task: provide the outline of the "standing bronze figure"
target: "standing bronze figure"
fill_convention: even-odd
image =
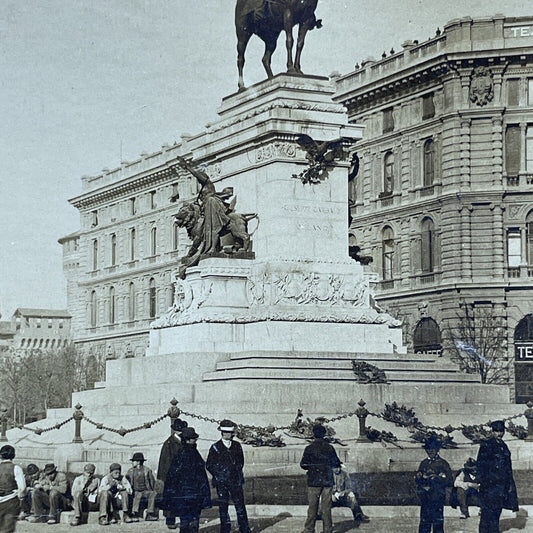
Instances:
[[[250,37],[255,34],[265,42],[265,52],[262,59],[268,78],[272,78],[271,61],[272,54],[276,48],[277,40],[281,32],[285,31],[286,37],[287,59],[287,73],[302,74],[300,63],[301,54],[307,32],[316,27],[320,28],[322,24],[314,15],[319,0],[237,0],[235,15],[235,21],[238,43],[237,47],[238,53],[239,90],[244,90],[243,71],[245,60],[245,51]],[[293,60],[293,46],[294,42],[292,30],[295,25],[299,25],[296,52]]]

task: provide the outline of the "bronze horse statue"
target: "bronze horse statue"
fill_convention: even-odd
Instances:
[[[235,21],[237,37],[238,65],[239,79],[238,86],[240,91],[244,89],[243,72],[245,60],[245,51],[250,38],[255,34],[265,42],[265,52],[262,59],[268,78],[272,78],[271,57],[276,48],[277,40],[283,30],[286,35],[287,61],[287,73],[302,74],[300,61],[306,33],[316,27],[320,28],[322,24],[314,15],[319,0],[237,0],[235,12]],[[293,61],[293,29],[295,25],[299,25],[295,56]]]

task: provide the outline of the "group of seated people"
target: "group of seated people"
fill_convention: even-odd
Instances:
[[[158,514],[155,507],[156,493],[155,479],[151,469],[144,465],[145,459],[142,453],[137,452],[132,455],[132,467],[123,476],[121,464],[114,463],[109,466],[109,472],[102,477],[96,476],[96,466],[89,463],[84,466],[83,473],[75,478],[71,487],[64,472],[60,472],[54,464],[46,464],[42,471],[34,464],[30,464],[26,467],[25,474],[26,489],[19,518],[34,523],[46,522],[51,525],[59,522],[60,512],[73,509],[74,513],[70,526],[81,526],[83,513],[96,510],[99,514],[98,524],[105,525],[116,523],[121,520],[127,523],[140,521],[140,506],[143,499],[147,505],[145,521],[158,521]]]

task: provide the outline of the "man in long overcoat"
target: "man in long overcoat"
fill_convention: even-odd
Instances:
[[[161,449],[157,472],[157,479],[164,483],[173,458],[174,458],[182,447],[181,436],[182,430],[188,426],[187,422],[178,418],[173,421],[171,426],[172,434],[163,444]],[[169,511],[164,511],[167,527],[174,530],[176,516]]]
[[[211,507],[211,500],[209,484],[204,462],[196,447],[198,435],[191,426],[182,430],[182,447],[174,457],[169,468],[165,482],[163,497],[163,509],[180,518],[180,533],[198,533],[201,510]],[[170,529],[175,529],[175,527],[166,526]]]
[[[243,487],[244,483],[243,469],[244,463],[244,457],[241,444],[233,439],[237,426],[231,421],[226,419],[221,421],[218,429],[221,433],[222,438],[210,447],[206,465],[207,469],[213,477],[213,484],[216,488],[219,504],[219,512],[221,524],[220,533],[231,533],[231,522],[228,510],[230,498],[232,499],[236,510],[240,533],[249,533],[250,529],[244,501]]]
[[[511,453],[503,440],[503,436],[505,432],[505,425],[503,421],[496,421],[491,423],[492,436],[481,443],[477,458],[477,479],[480,485],[479,492],[481,503],[481,516],[479,526],[479,533],[499,533],[499,520],[503,508],[518,511],[518,499],[512,471]]]

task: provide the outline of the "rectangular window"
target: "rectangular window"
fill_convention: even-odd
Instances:
[[[130,203],[130,215],[135,215],[136,213],[136,199],[134,196],[132,199],[131,197],[129,201]]]
[[[383,111],[383,133],[385,133],[390,132],[394,130],[393,108],[388,108]]]
[[[50,317],[48,320],[48,328],[51,329],[52,327],[52,320]]]
[[[135,251],[136,239],[135,228],[130,229],[130,259],[132,262],[135,258],[135,254],[136,250]]]
[[[528,81],[528,106],[532,106],[533,104],[533,78],[529,78]]]
[[[64,324],[63,320],[60,320],[58,324],[58,326],[61,330],[64,326]]]
[[[36,324],[37,328],[41,328],[41,322],[42,324],[41,318],[37,318],[37,322]]]
[[[521,155],[520,146],[521,134],[519,125],[508,125],[505,134],[505,163],[506,171],[508,176],[518,176],[520,168],[520,159]]]
[[[507,101],[509,106],[519,106],[519,85],[520,79],[509,79],[507,82]]]
[[[151,191],[150,194],[150,207],[151,209],[155,209],[157,207],[156,200],[156,191]]]
[[[431,94],[424,95],[422,101],[423,103],[422,118],[425,119],[431,118],[435,116],[434,96],[432,92]]]
[[[91,226],[94,227],[98,225],[98,212],[99,211],[95,210],[91,212]]]
[[[526,138],[526,171],[529,173],[533,173],[533,125],[528,125],[527,129]]]
[[[508,267],[516,267],[520,266],[521,262],[521,235],[519,229],[508,229]]]
[[[179,242],[179,227],[178,225],[175,221],[173,225],[172,246],[172,250],[174,251],[178,250]]]
[[[528,264],[529,266],[533,266],[533,222],[528,222],[526,226],[527,240],[527,254]]]

